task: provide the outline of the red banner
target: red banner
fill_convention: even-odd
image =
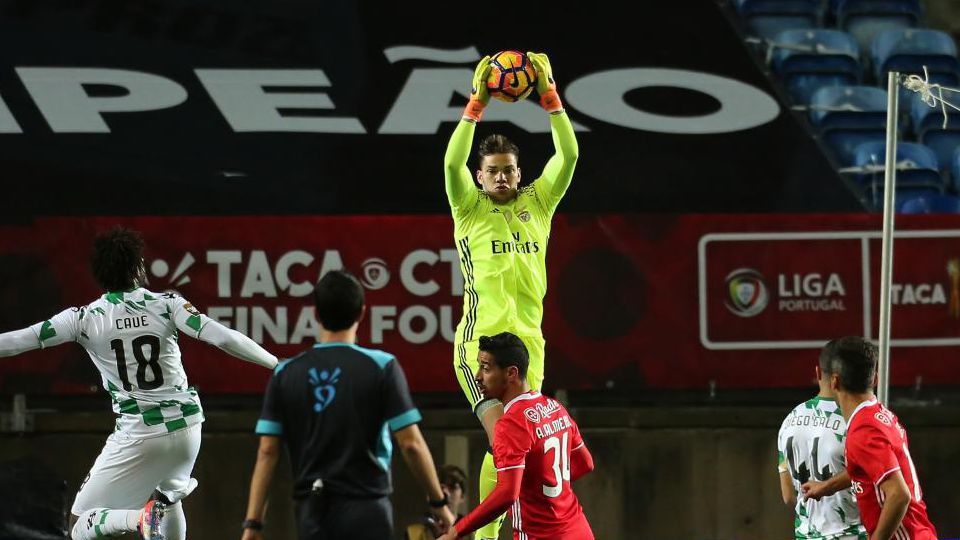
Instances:
[[[548,252],[549,285],[543,326],[547,344],[547,388],[706,389],[711,380],[720,388],[797,387],[811,382],[818,349],[826,339],[851,334],[876,335],[880,250],[878,217],[860,215],[802,216],[557,216]],[[451,368],[453,332],[461,313],[463,285],[449,217],[444,216],[315,217],[51,218],[20,227],[0,226],[0,301],[0,331],[23,327],[69,306],[85,304],[100,294],[88,271],[89,245],[94,234],[118,223],[142,230],[148,243],[148,270],[153,290],[176,290],[215,319],[249,335],[282,358],[310,346],[318,329],[311,305],[312,285],[325,270],[344,267],[356,273],[366,287],[368,310],[360,329],[361,344],[390,351],[400,359],[415,391],[459,391]],[[893,383],[960,384],[960,292],[960,217],[907,217],[899,218],[893,290]],[[89,362],[77,347],[64,346],[0,361],[0,392],[83,393],[97,383]],[[260,393],[268,374],[200,343],[183,340],[184,359],[190,380],[205,393]]]

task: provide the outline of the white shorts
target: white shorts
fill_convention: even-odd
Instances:
[[[105,508],[121,510],[139,509],[146,503],[155,490],[159,490],[172,502],[176,502],[188,495],[198,485],[191,475],[201,444],[201,423],[168,434],[149,438],[134,438],[121,431],[111,434],[77,494],[71,511],[73,515],[80,515],[91,508]]]

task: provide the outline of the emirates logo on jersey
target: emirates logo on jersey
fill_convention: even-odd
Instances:
[[[893,425],[891,420],[884,411],[879,411],[875,414],[875,418],[880,422],[887,426]]]

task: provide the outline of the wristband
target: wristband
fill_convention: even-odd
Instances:
[[[263,530],[263,523],[256,519],[247,519],[242,522],[242,529]]]
[[[443,498],[438,500],[428,500],[429,506],[433,508],[441,508],[445,506],[449,505],[449,498],[445,493]]]
[[[475,123],[479,122],[486,106],[480,101],[475,99],[471,99],[464,110],[462,118],[465,120],[471,121]]]
[[[563,106],[558,93],[555,88],[552,88],[540,96],[540,104],[547,112],[552,113],[563,112]]]

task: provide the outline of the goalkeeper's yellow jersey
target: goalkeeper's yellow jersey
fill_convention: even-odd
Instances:
[[[445,177],[447,194],[455,224],[454,236],[459,254],[464,281],[464,302],[463,315],[456,332],[457,341],[473,341],[483,335],[492,335],[505,331],[527,336],[541,336],[542,304],[547,288],[546,256],[553,214],[571,181],[578,151],[573,128],[566,114],[561,112],[550,116],[551,125],[556,152],[539,178],[519,191],[516,199],[504,204],[497,204],[478,188],[466,164],[473,139],[475,124],[464,120],[460,122],[451,139],[445,158]]]

